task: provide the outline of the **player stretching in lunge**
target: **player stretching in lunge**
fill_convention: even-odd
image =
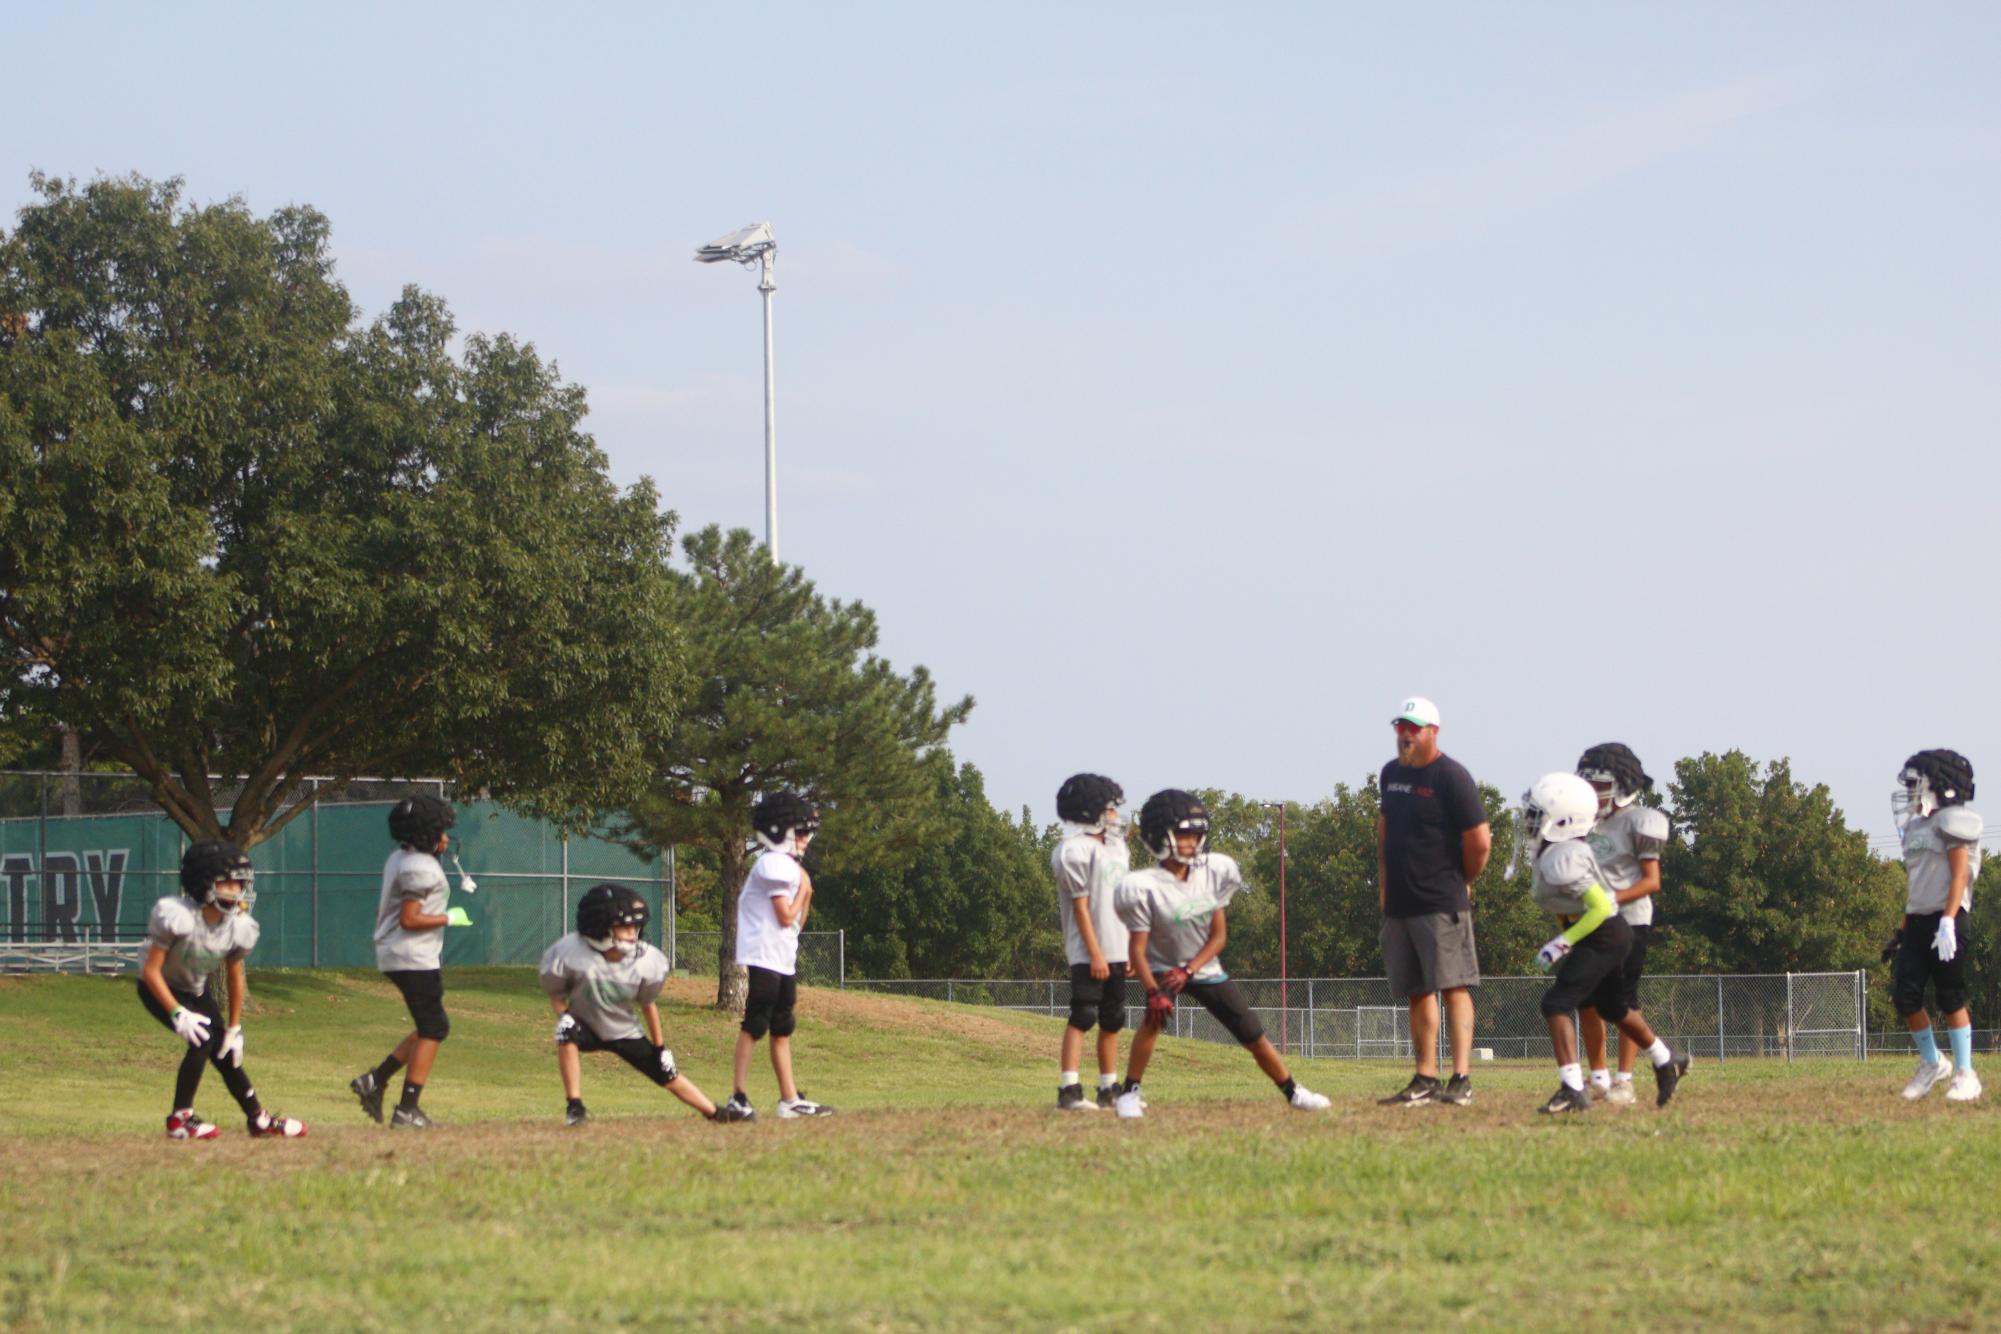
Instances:
[[[1129,873],[1120,882],[1116,898],[1118,912],[1130,932],[1130,965],[1146,991],[1147,1016],[1131,1047],[1127,1082],[1114,1103],[1119,1118],[1141,1118],[1146,1110],[1140,1084],[1159,1036],[1172,1015],[1177,993],[1192,997],[1247,1049],[1295,1110],[1315,1111],[1327,1109],[1330,1099],[1297,1084],[1239,991],[1219,963],[1227,938],[1226,907],[1244,886],[1235,860],[1206,850],[1211,818],[1205,806],[1190,793],[1171,789],[1154,793],[1141,809],[1140,826],[1143,842],[1160,860],[1157,866]]]
[[[1071,987],[1069,1017],[1061,1038],[1058,1109],[1090,1112],[1113,1106],[1117,1087],[1117,1034],[1125,1023],[1128,933],[1114,903],[1118,883],[1129,872],[1130,858],[1118,806],[1125,800],[1122,788],[1111,779],[1092,774],[1076,774],[1061,784],[1056,799],[1058,818],[1075,828],[1053,849],[1051,864],[1057,888]],[[1085,1037],[1094,1025],[1099,1029],[1096,1050],[1099,1075],[1096,1102],[1085,1099],[1079,1072]]]
[[[1952,1101],[1978,1100],[1983,1089],[1971,1063],[1971,1027],[1965,998],[1973,883],[1980,873],[1982,818],[1964,804],[1975,795],[1971,763],[1956,752],[1936,748],[1911,755],[1899,775],[1900,788],[1893,794],[1893,812],[1900,827],[1908,884],[1904,923],[1885,951],[1886,961],[1893,960],[1893,1001],[1912,1034],[1919,1054],[1918,1070],[1902,1092],[1905,1099],[1921,1100],[1940,1079],[1952,1076],[1946,1095]],[[1937,1008],[1946,1022],[1952,1053],[1949,1063],[1941,1056],[1923,1000],[1927,981],[1933,986]]]
[[[1579,757],[1576,773],[1592,785],[1597,797],[1597,821],[1587,838],[1622,918],[1631,927],[1632,943],[1622,969],[1624,1002],[1629,1014],[1640,1014],[1638,989],[1653,927],[1653,896],[1661,889],[1661,857],[1670,829],[1668,817],[1660,810],[1637,804],[1639,796],[1654,785],[1632,750],[1622,743],[1612,742],[1591,747]],[[1586,1004],[1579,1012],[1584,1054],[1590,1063],[1590,1095],[1619,1105],[1635,1102],[1632,1080],[1637,1050],[1631,1042],[1619,1044],[1617,1080],[1611,1078],[1606,1058],[1607,1028],[1597,1009]]]
[[[444,928],[472,924],[463,908],[448,908],[449,886],[437,856],[446,850],[456,814],[452,806],[439,797],[426,794],[406,798],[389,812],[389,830],[398,845],[384,864],[374,937],[378,966],[401,994],[416,1026],[377,1067],[349,1081],[365,1112],[379,1123],[383,1120],[382,1101],[389,1081],[397,1070],[407,1067],[400,1101],[390,1117],[391,1128],[429,1129],[433,1123],[418,1105],[440,1044],[449,1036],[449,1020],[444,1009],[441,967]]]
[[[735,1089],[725,1111],[730,1119],[750,1120],[755,1113],[744,1090],[755,1043],[770,1034],[770,1057],[779,1088],[779,1119],[831,1115],[833,1108],[807,1100],[794,1085],[790,1041],[796,1027],[796,965],[799,935],[811,904],[812,882],[801,861],[820,823],[816,810],[803,798],[789,791],[766,795],[751,812],[755,836],[765,851],[757,858],[739,894],[735,960],[748,971],[746,1008],[736,1043],[734,1066]]]
[[[1561,1081],[1557,1091],[1540,1110],[1547,1114],[1582,1113],[1590,1109],[1570,1015],[1571,1010],[1589,1005],[1648,1055],[1655,1072],[1658,1106],[1666,1106],[1690,1063],[1688,1056],[1672,1053],[1637,1013],[1626,1010],[1623,965],[1632,940],[1630,925],[1618,914],[1586,837],[1595,823],[1598,801],[1591,784],[1572,773],[1555,773],[1540,778],[1523,797],[1519,837],[1533,858],[1532,898],[1539,907],[1558,916],[1567,929],[1540,948],[1536,962],[1541,971],[1556,970],[1553,982],[1539,1004],[1547,1022]]]
[[[669,968],[664,954],[640,939],[650,913],[644,898],[628,887],[607,883],[591,887],[577,903],[575,931],[560,938],[546,950],[539,967],[539,980],[557,1015],[554,1037],[566,1103],[565,1124],[578,1127],[590,1119],[581,1097],[581,1052],[610,1051],[648,1078],[711,1120],[748,1120],[749,1116],[723,1115],[695,1084],[678,1072],[672,1052],[665,1047],[657,1001]],[[644,1020],[644,1034],[633,1010],[636,1006]]]
[[[253,874],[249,858],[232,843],[207,839],[190,845],[179,868],[183,894],[159,899],[148,920],[148,952],[138,982],[138,996],[147,1012],[189,1044],[177,1073],[173,1110],[166,1120],[166,1135],[175,1140],[205,1140],[217,1137],[219,1129],[196,1114],[193,1104],[206,1064],[213,1064],[245,1115],[251,1137],[298,1137],[307,1134],[303,1122],[265,1112],[242,1065],[244,1048],[241,1020],[245,991],[244,960],[257,943],[260,929],[248,911]],[[226,969],[228,1022],[224,1028],[214,997],[207,995],[208,976],[219,965]]]

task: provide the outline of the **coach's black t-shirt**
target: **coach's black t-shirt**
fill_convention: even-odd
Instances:
[[[1470,910],[1470,900],[1463,873],[1462,834],[1488,821],[1475,781],[1465,767],[1441,753],[1430,765],[1414,768],[1393,760],[1384,766],[1380,778],[1386,878],[1385,914],[1392,917],[1410,917]]]

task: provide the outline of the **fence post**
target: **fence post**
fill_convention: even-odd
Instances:
[[[840,989],[845,989],[845,928],[840,928],[837,932],[839,983]]]
[[[1313,1059],[1316,1054],[1316,1009],[1314,999],[1314,979],[1308,979],[1308,1007],[1306,1036],[1307,1040],[1307,1059]]]
[[[947,999],[948,1003],[953,1003],[955,995],[955,984],[953,979],[947,979]]]
[[[1717,994],[1717,1030],[1719,1041],[1718,1060],[1721,1064],[1725,1057],[1726,1040],[1725,1035],[1723,974],[1719,974],[1715,977]]]
[[[310,939],[311,963],[314,968],[320,967],[320,834],[319,823],[320,805],[317,799],[317,779],[307,780],[313,784],[313,803],[310,813],[310,840],[312,860],[310,899],[311,921]]]
[[[1857,970],[1855,975],[1857,1007],[1857,1043],[1858,1059],[1866,1063],[1867,1057],[1866,970]]]
[[[1794,976],[1789,970],[1786,976],[1786,1029],[1784,1045],[1786,1063],[1792,1063],[1794,1040],[1796,1024],[1794,1013]]]
[[[667,874],[667,883],[665,891],[668,923],[668,956],[671,967],[678,967],[678,882],[676,858],[676,845],[670,844],[666,850]]]

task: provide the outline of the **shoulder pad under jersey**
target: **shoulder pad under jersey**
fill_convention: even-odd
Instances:
[[[1595,857],[1583,839],[1573,839],[1549,845],[1537,859],[1537,874],[1546,884],[1554,888],[1582,887],[1601,880],[1601,874]]]
[[[184,938],[192,934],[195,926],[195,911],[187,899],[176,896],[159,899],[150,915],[147,935],[157,941],[163,938]]]
[[[1977,842],[1982,835],[1984,824],[1982,817],[1976,812],[1964,806],[1953,806],[1940,809],[1934,817],[1934,826],[1941,834],[1954,843],[1966,843]]]

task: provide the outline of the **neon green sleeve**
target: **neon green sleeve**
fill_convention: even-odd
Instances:
[[[1583,896],[1585,911],[1572,926],[1561,934],[1561,938],[1573,947],[1615,914],[1616,906],[1612,896],[1600,885],[1595,883],[1586,889]]]

